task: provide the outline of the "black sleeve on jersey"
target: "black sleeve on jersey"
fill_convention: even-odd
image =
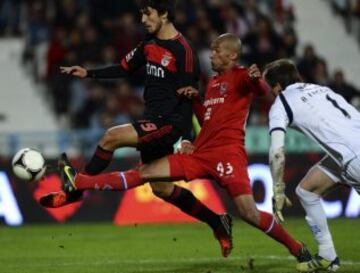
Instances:
[[[183,86],[192,86],[197,89],[199,90],[200,73],[200,69],[199,60],[197,55],[194,51],[193,56],[193,72],[191,73],[185,73],[183,76]]]
[[[91,69],[87,70],[87,77],[91,78],[104,79],[109,79],[120,78],[125,77],[129,75],[129,71],[125,70],[122,66],[123,65],[111,65],[113,66],[108,66],[103,68]]]
[[[179,88],[187,86],[192,86],[197,89],[199,89],[200,72],[200,68],[198,56],[194,50],[185,39],[181,39],[181,43],[183,44],[184,50],[181,50],[179,54],[181,56],[177,56],[177,68],[180,75],[179,78]]]
[[[146,59],[143,52],[143,43],[140,43],[136,48],[131,51],[121,60],[121,64],[113,65],[101,68],[87,70],[87,77],[101,79],[109,79],[126,77],[133,72],[137,70],[141,67],[146,64]]]

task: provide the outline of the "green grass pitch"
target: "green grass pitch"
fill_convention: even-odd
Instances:
[[[243,272],[262,273],[266,272],[281,273],[294,272],[295,261],[282,246],[253,228],[240,221],[234,221],[234,241],[235,247],[230,257],[222,259],[218,245],[209,229],[203,224],[142,225],[121,227],[108,224],[77,224],[55,225],[29,225],[16,228],[0,227],[0,272],[5,273],[103,273],[112,273],[145,272],[158,273],[162,272],[173,273],[232,273]],[[330,226],[342,265],[339,272],[360,272],[360,219],[350,220],[341,219],[330,221]],[[303,219],[288,219],[286,225],[289,231],[299,239],[305,241],[314,253],[316,249],[310,233]]]

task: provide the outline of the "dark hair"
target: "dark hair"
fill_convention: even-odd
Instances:
[[[175,17],[176,0],[137,0],[137,5],[140,10],[150,7],[156,10],[160,14],[158,15],[162,15],[167,12],[169,16],[167,16],[169,21],[172,22],[174,21]]]
[[[288,86],[294,83],[303,81],[295,65],[291,60],[287,59],[280,59],[266,65],[264,71],[264,78],[267,83],[272,87],[276,86],[278,82],[281,86],[283,90]]]

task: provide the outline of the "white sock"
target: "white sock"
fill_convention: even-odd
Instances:
[[[314,193],[304,190],[299,186],[296,188],[296,192],[300,199],[302,205],[306,212],[306,216],[305,218],[319,246],[318,254],[325,259],[330,261],[334,260],[337,256],[331,235],[328,226],[325,212],[320,202],[320,196]]]

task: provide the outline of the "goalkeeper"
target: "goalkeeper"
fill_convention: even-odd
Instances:
[[[349,186],[360,192],[360,144],[359,140],[360,132],[360,113],[342,97],[327,87],[311,84],[303,83],[295,65],[289,60],[282,59],[269,64],[265,69],[263,77],[270,86],[273,93],[277,96],[269,114],[269,126],[271,138],[270,159],[271,170],[274,183],[274,212],[279,222],[284,222],[282,211],[283,207],[291,204],[285,195],[285,185],[283,178],[285,161],[284,148],[284,139],[287,126],[296,128],[318,143],[327,155],[318,163],[312,167],[296,188],[296,192],[306,212],[306,220],[312,231],[313,235],[319,246],[319,252],[311,261],[298,264],[297,269],[301,272],[314,272],[320,270],[335,271],[339,268],[340,264],[328,226],[324,209],[321,204],[320,198],[341,184]]]

